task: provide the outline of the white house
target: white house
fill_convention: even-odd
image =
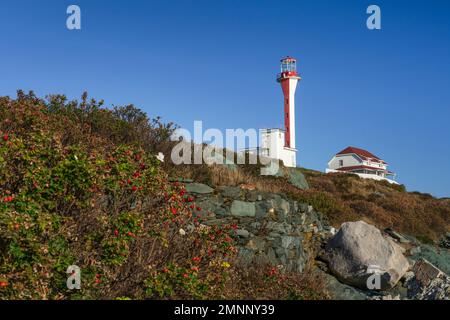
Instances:
[[[343,172],[356,174],[363,178],[368,178],[378,180],[385,180],[389,182],[397,184],[394,180],[396,174],[386,169],[388,164],[383,160],[368,151],[358,148],[352,147],[348,147],[335,155],[328,163],[327,173],[334,172]]]

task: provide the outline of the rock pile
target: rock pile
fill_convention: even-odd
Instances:
[[[425,259],[421,259],[415,263],[410,276],[406,281],[406,285],[408,288],[408,298],[418,300],[450,300],[450,277],[436,267]]]
[[[212,225],[236,223],[239,227],[237,234],[239,238],[239,262],[244,263],[257,263],[264,262],[276,266],[280,266],[290,271],[303,271],[306,265],[314,260],[315,251],[320,244],[320,240],[326,233],[322,216],[307,204],[291,200],[281,194],[262,192],[248,186],[236,187],[222,186],[214,189],[206,185],[198,183],[188,183],[185,188],[190,194],[195,196],[197,205],[203,209],[198,214],[205,225]]]
[[[238,261],[244,264],[257,263],[270,264],[284,270],[302,272],[309,265],[314,263],[320,248],[324,249],[320,258],[326,260],[315,262],[316,270],[324,274],[331,294],[335,299],[361,299],[384,300],[411,299],[450,299],[450,277],[422,257],[428,257],[444,270],[448,270],[448,249],[441,249],[439,253],[407,236],[387,228],[384,233],[375,227],[361,221],[344,223],[339,230],[329,227],[321,214],[305,203],[299,203],[281,194],[258,191],[251,185],[212,187],[191,181],[185,181],[187,193],[195,197],[197,206],[203,209],[195,213],[204,225],[237,224],[236,234],[238,238]],[[440,245],[444,248],[449,240],[448,234]],[[409,252],[410,261],[404,256],[405,252]],[[303,183],[297,176],[299,185]],[[402,246],[410,250],[406,251]]]

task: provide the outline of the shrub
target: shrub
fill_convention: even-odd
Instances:
[[[226,272],[218,273],[209,265],[218,265],[232,258],[235,253],[233,230],[228,226],[204,228],[194,213],[192,200],[186,196],[183,185],[169,183],[167,176],[152,152],[166,142],[174,126],[161,124],[159,118],[150,121],[143,112],[131,106],[116,108],[112,111],[101,107],[102,102],[87,101],[87,95],[83,95],[81,102],[68,102],[64,96],[50,96],[46,101],[19,91],[17,99],[0,98],[0,277],[1,282],[0,297],[12,299],[50,299],[131,298],[158,297],[148,292],[157,292],[158,272],[175,263],[182,270],[193,270],[192,257],[201,257],[196,277],[177,287],[173,295],[157,296],[167,298],[201,296],[215,286],[206,286],[213,280],[219,283]],[[67,267],[74,264],[82,269],[82,290],[78,292],[66,289]],[[181,293],[179,288],[187,289]]]

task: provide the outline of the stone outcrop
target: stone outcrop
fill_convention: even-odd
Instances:
[[[197,183],[186,184],[186,190],[195,196],[197,205],[203,208],[201,212],[196,213],[205,225],[236,223],[238,227],[237,233],[239,245],[238,260],[242,263],[268,263],[275,266],[281,266],[289,271],[301,271],[314,260],[315,252],[320,245],[320,240],[325,234],[322,215],[316,212],[312,207],[307,204],[291,200],[281,194],[262,192],[255,190],[245,185],[238,187],[221,186],[214,189],[208,186]]]
[[[419,300],[450,300],[450,277],[425,259],[420,259],[415,263],[410,277],[405,281],[408,288],[408,298]]]
[[[373,226],[361,221],[344,223],[338,231],[328,225],[321,214],[315,211],[312,206],[292,200],[282,194],[257,191],[253,185],[227,186],[212,188],[204,184],[184,181],[188,193],[195,197],[196,204],[203,209],[195,213],[203,225],[237,224],[238,262],[244,264],[269,264],[277,267],[281,270],[302,272],[307,266],[315,264],[313,270],[323,273],[330,296],[334,299],[358,299],[385,300],[408,299],[450,299],[450,278],[445,274],[449,268],[449,250],[421,244],[413,238],[388,229],[383,233]],[[407,272],[413,262],[417,260],[412,271]],[[411,264],[403,254],[408,253]],[[433,262],[437,267],[422,258],[424,257]],[[317,256],[322,246],[323,251]],[[409,250],[403,249],[401,245]]]
[[[424,259],[428,261],[448,275],[450,275],[450,249],[441,248],[430,245],[420,244],[420,246],[414,247],[409,250],[410,254],[409,258],[415,261],[419,260]]]
[[[440,246],[443,248],[448,249],[450,249],[450,232],[447,232],[442,238],[440,242]]]
[[[409,268],[409,263],[403,254],[402,249],[389,238],[385,238],[377,228],[362,221],[356,222],[348,222],[343,224],[338,233],[328,242],[326,250],[326,257],[330,269],[337,278],[343,282],[360,288],[365,290],[372,289],[385,290],[393,287],[407,271]]]

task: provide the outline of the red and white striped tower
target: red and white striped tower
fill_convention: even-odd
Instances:
[[[280,82],[283,91],[284,97],[284,108],[285,130],[285,148],[296,149],[295,136],[295,93],[298,81],[301,79],[296,70],[296,59],[289,56],[281,60],[281,73],[279,73],[277,77],[277,81]]]

